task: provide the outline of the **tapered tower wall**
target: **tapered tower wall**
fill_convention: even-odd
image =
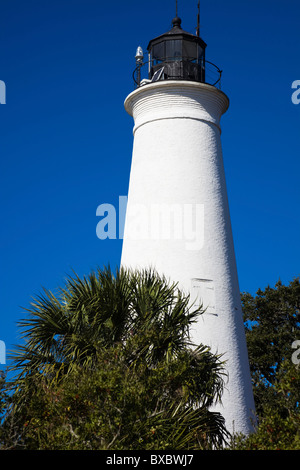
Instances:
[[[252,430],[251,417],[254,411],[254,405],[241,306],[240,296],[222,153],[220,119],[228,108],[229,100],[225,94],[211,85],[196,82],[167,80],[142,86],[130,94],[125,101],[125,108],[134,120],[134,141],[121,265],[134,268],[153,267],[172,281],[178,282],[180,288],[191,295],[191,300],[198,304],[202,303],[206,310],[192,330],[192,338],[195,343],[209,345],[213,351],[224,355],[228,377],[222,406],[217,408],[224,416],[229,430],[247,434]]]

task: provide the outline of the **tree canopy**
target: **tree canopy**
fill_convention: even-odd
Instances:
[[[254,388],[255,400],[258,413],[262,411],[264,405],[273,402],[274,392],[274,386],[282,376],[285,365],[292,363],[293,343],[300,338],[300,282],[297,277],[286,286],[278,281],[274,287],[267,286],[264,290],[259,289],[254,297],[248,293],[242,293],[242,301],[250,366]]]
[[[253,296],[246,292],[241,295],[258,425],[256,431],[249,436],[229,436],[222,415],[211,411],[212,405],[221,399],[226,377],[226,365],[204,345],[196,346],[191,343],[189,332],[191,326],[204,311],[190,305],[190,299],[174,285],[152,271],[138,271],[118,270],[114,275],[109,268],[100,269],[81,279],[76,274],[67,279],[65,286],[54,293],[45,290],[33,300],[20,324],[24,342],[12,355],[13,362],[9,372],[15,377],[7,384],[2,376],[0,382],[0,413],[2,417],[0,428],[0,449],[89,449],[118,450],[203,449],[300,450],[300,352],[299,339],[300,281],[296,278],[286,286],[279,282],[272,288],[261,289]]]
[[[259,289],[254,297],[248,293],[242,293],[242,299],[250,366],[252,377],[254,395],[258,420],[258,426],[256,432],[247,438],[243,437],[239,443],[238,448],[256,450],[300,450],[300,372],[298,356],[300,356],[300,281],[297,277],[287,285],[283,285],[279,280],[274,287],[267,286],[264,290]],[[299,343],[299,351],[298,355],[294,348]]]
[[[206,346],[192,346],[189,336],[189,327],[202,312],[202,308],[192,309],[189,300],[177,287],[152,271],[135,272],[122,269],[113,274],[110,269],[99,270],[82,279],[75,275],[67,280],[66,285],[55,294],[45,291],[33,301],[25,319],[20,322],[25,342],[13,355],[13,370],[16,375],[11,384],[13,391],[10,407],[1,429],[0,440],[2,447],[32,449],[202,449],[222,447],[228,437],[222,416],[210,410],[211,405],[220,399],[224,384],[225,369],[220,357],[212,354]]]

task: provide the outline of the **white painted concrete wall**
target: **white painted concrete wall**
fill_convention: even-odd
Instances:
[[[134,120],[134,142],[121,264],[136,268],[155,267],[157,271],[178,282],[180,287],[208,308],[193,330],[192,337],[197,344],[201,343],[211,346],[213,352],[223,353],[226,360],[229,379],[220,410],[230,431],[249,433],[252,429],[250,418],[254,407],[242,313],[223,162],[220,134],[220,118],[227,109],[229,102],[225,94],[210,85],[184,81],[162,81],[141,87],[130,94],[125,101],[125,108]],[[168,214],[175,214],[175,225],[168,224]],[[158,217],[161,210],[162,220]],[[193,216],[189,216],[191,209]]]

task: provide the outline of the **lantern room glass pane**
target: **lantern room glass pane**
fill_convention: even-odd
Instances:
[[[204,49],[202,49],[202,48],[199,44],[198,46],[198,58],[200,59],[204,58]]]
[[[182,48],[183,52],[182,54],[184,59],[187,59],[193,61],[197,59],[197,44],[196,42],[184,41],[182,43]]]
[[[164,59],[165,55],[165,42],[161,42],[153,46],[152,51],[152,59],[158,61],[156,60],[160,61]]]
[[[169,59],[181,59],[182,57],[182,41],[180,40],[170,40],[166,42],[166,58]]]

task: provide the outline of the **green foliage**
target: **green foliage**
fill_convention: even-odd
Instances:
[[[300,450],[300,432],[299,417],[289,417],[284,419],[273,409],[266,409],[264,417],[255,434],[250,435],[248,438],[238,438],[235,444],[235,448],[239,450]]]
[[[36,379],[27,383],[27,391],[22,390],[22,400],[16,412],[23,426],[22,437],[15,448],[22,447],[29,449],[91,449],[95,450],[170,449],[183,449],[206,448],[223,445],[223,421],[220,415],[208,412],[203,403],[207,389],[199,387],[189,378],[188,371],[195,359],[203,362],[202,353],[209,355],[206,350],[195,352],[189,357],[173,359],[168,363],[163,362],[150,370],[141,360],[129,366],[122,347],[99,351],[96,369],[91,370],[76,366],[64,379]],[[192,398],[193,394],[197,394],[197,400]],[[187,406],[191,403],[198,406]]]
[[[5,378],[5,373],[2,371],[0,371],[0,422],[5,415],[8,409],[10,400],[9,398],[9,394],[7,392],[7,386]],[[1,432],[1,426],[0,428],[0,434]]]
[[[258,422],[257,431],[249,437],[239,436],[233,440],[232,447],[237,449],[264,450],[300,450],[300,372],[299,365],[292,362],[293,342],[300,339],[300,284],[299,279],[295,279],[286,287],[279,281],[274,288],[267,287],[263,292],[260,288],[255,298],[247,293],[242,294],[243,307],[249,357]]]
[[[279,281],[274,288],[267,287],[264,291],[259,289],[255,298],[248,293],[242,295],[243,308],[249,358],[257,413],[260,415],[266,405],[270,406],[272,404],[277,408],[277,394],[274,389],[275,383],[278,379],[279,371],[282,376],[282,364],[287,361],[291,362],[292,352],[292,344],[295,340],[300,339],[300,279],[295,279],[286,287]]]
[[[154,449],[220,449],[229,439],[222,415],[208,411],[222,396],[225,372],[220,357],[211,354],[208,348],[201,346],[195,349],[189,340],[189,328],[202,312],[202,308],[194,309],[189,306],[189,299],[172,284],[152,271],[133,272],[122,270],[113,275],[110,269],[103,269],[82,279],[75,276],[68,279],[64,288],[55,295],[46,290],[33,301],[27,317],[20,324],[25,342],[14,354],[12,371],[16,374],[10,385],[0,380],[0,403],[2,413],[5,417],[0,426],[0,449],[109,449],[113,450]],[[299,338],[300,282],[296,279],[287,286],[277,283],[275,287],[257,291],[256,297],[244,292],[242,298],[246,333],[258,422],[257,431],[249,436],[234,436],[230,448],[256,450],[300,450],[300,373],[299,366],[292,363],[292,343]]]
[[[274,398],[270,405],[266,404],[259,418],[259,424],[256,432],[248,437],[240,436],[234,440],[233,447],[242,450],[300,450],[300,418],[299,401],[300,379],[300,368],[290,362],[286,361],[281,366],[274,387],[272,387]]]
[[[82,280],[76,276],[68,279],[65,288],[59,290],[57,295],[45,290],[43,295],[37,297],[28,309],[29,317],[20,322],[26,344],[19,347],[17,352],[12,357],[14,364],[13,370],[20,371],[20,377],[30,373],[41,372],[46,368],[60,369],[63,364],[65,374],[76,364],[84,366],[92,366],[98,349],[110,347],[119,342],[125,343],[133,336],[151,331],[152,347],[147,349],[145,359],[152,362],[174,355],[189,344],[189,328],[201,312],[201,309],[188,309],[189,297],[184,297],[174,284],[169,285],[166,279],[158,277],[154,271],[133,272],[122,269],[114,275],[110,269],[103,269],[91,274]],[[143,354],[142,349],[138,354]]]
[[[49,292],[33,301],[28,317],[20,323],[26,343],[15,353],[13,369],[17,374],[11,385],[13,391],[11,408],[3,424],[0,444],[1,448],[30,449],[203,449],[222,447],[228,435],[221,415],[208,410],[222,396],[224,369],[220,359],[203,346],[192,350],[189,338],[189,326],[203,310],[189,308],[189,298],[154,272],[134,272],[122,270],[114,274],[107,268],[81,280],[77,276],[68,280],[65,288],[56,296]]]

